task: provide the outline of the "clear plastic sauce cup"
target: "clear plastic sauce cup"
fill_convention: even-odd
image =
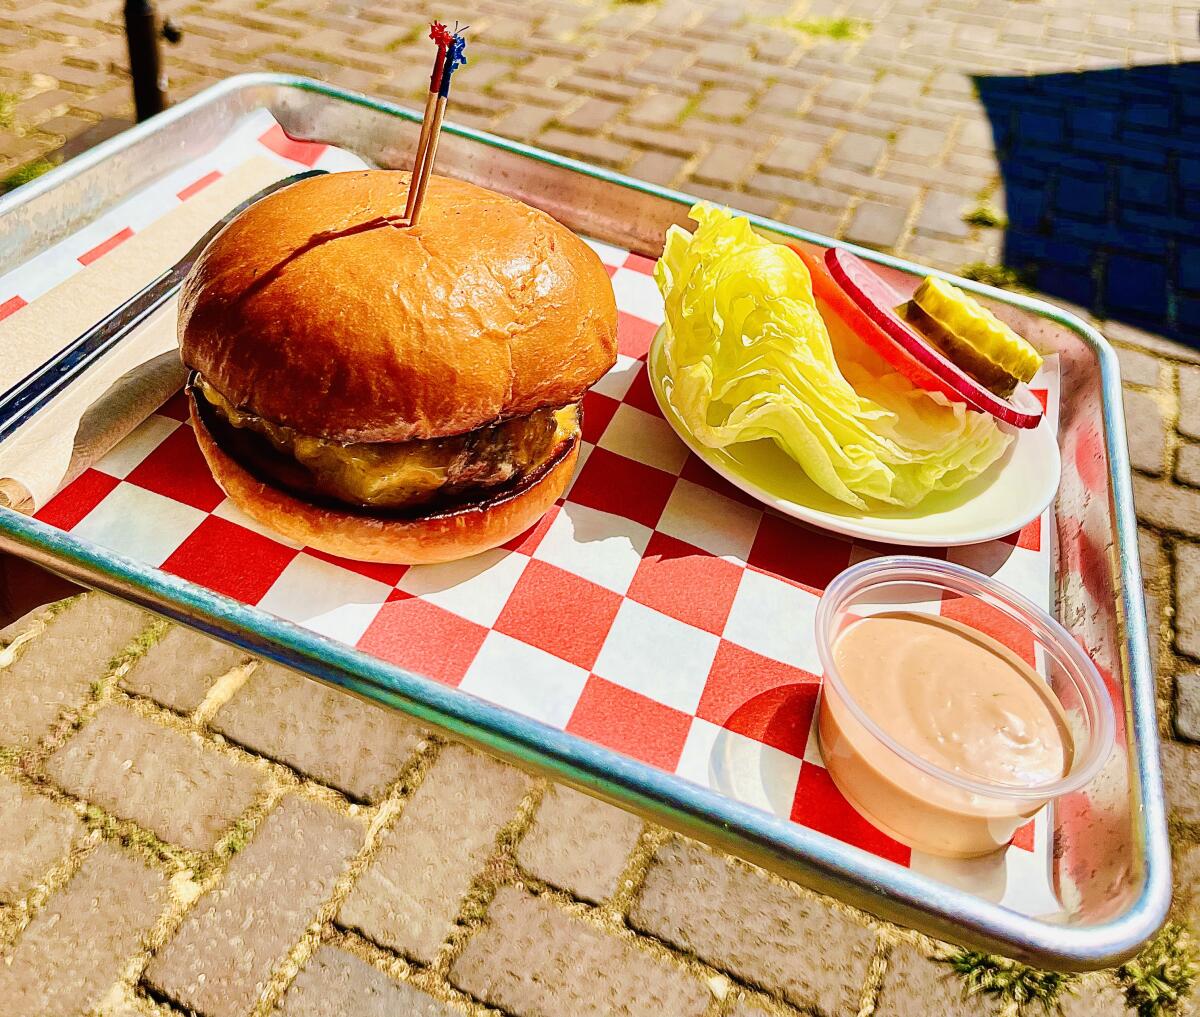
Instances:
[[[817,648],[825,674],[817,727],[824,761],[831,778],[854,807],[877,828],[912,848],[947,857],[974,857],[994,851],[1008,843],[1017,829],[1044,805],[1091,782],[1113,750],[1115,729],[1112,703],[1095,665],[1069,633],[1043,610],[995,580],[961,566],[930,559],[903,556],[872,559],[842,572],[827,588],[816,614]],[[837,667],[837,641],[854,623],[873,615],[939,614],[954,601],[956,610],[947,611],[965,631],[977,627],[981,641],[995,643],[991,630],[996,626],[1030,635],[1035,670],[1046,682],[1036,690],[1064,723],[1061,772],[1034,780],[997,779],[995,768],[952,767],[924,756],[907,732],[928,721],[924,716],[889,717],[874,697],[854,694]],[[898,675],[880,672],[869,679],[877,693]],[[965,672],[954,681],[971,682],[974,675]]]

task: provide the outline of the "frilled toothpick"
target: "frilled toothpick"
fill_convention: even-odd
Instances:
[[[464,29],[450,33],[444,24],[434,21],[431,26],[430,37],[437,45],[437,50],[410,182],[404,219],[407,226],[414,225],[418,220],[434,163],[452,76],[455,70],[466,62]]]

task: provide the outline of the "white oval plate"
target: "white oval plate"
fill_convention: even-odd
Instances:
[[[907,546],[940,547],[972,544],[1009,536],[1039,516],[1054,499],[1059,483],[1061,463],[1057,441],[1049,416],[1035,429],[1014,430],[1015,438],[1002,458],[981,476],[956,491],[933,493],[912,510],[887,506],[864,511],[842,503],[817,487],[791,458],[769,439],[732,445],[724,449],[711,449],[696,440],[665,396],[671,380],[664,376],[662,337],[664,328],[659,328],[648,355],[649,378],[658,403],[667,420],[688,448],[719,475],[771,508],[813,526],[847,536]]]

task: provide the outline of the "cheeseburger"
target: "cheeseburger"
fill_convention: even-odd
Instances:
[[[189,376],[190,421],[214,477],[239,508],[264,526],[315,549],[350,558],[401,563],[449,561],[500,545],[532,525],[563,493],[580,450],[580,398],[616,361],[616,307],[607,272],[591,248],[551,217],[519,201],[464,182],[432,176],[417,226],[393,225],[405,211],[407,172],[365,171],[311,177],[267,197],[238,216],[206,248],[185,282],[180,304],[179,341]]]

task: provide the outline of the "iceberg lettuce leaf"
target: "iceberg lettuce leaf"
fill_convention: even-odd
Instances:
[[[913,386],[860,341],[847,336],[834,341],[814,301],[809,273],[797,254],[754,233],[746,219],[702,203],[691,210],[698,227],[692,235],[676,225],[669,230],[655,276],[667,308],[662,350],[671,382],[669,400],[698,441],[713,448],[765,438],[775,441],[823,491],[861,510],[873,502],[913,507],[933,491],[954,490],[980,474],[1001,457],[1012,438],[992,418]]]

